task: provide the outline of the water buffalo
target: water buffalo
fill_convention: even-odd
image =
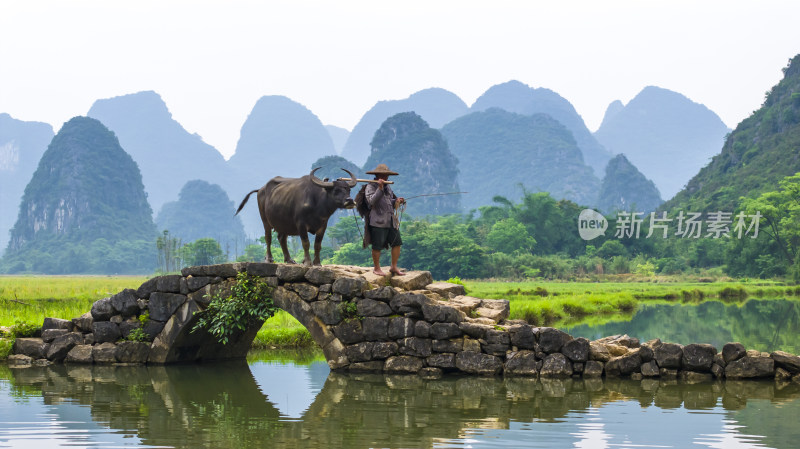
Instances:
[[[312,170],[309,175],[298,178],[273,177],[265,186],[248,193],[237,209],[236,215],[242,210],[252,193],[256,193],[260,214],[264,228],[267,247],[265,261],[273,262],[271,250],[272,229],[276,230],[286,263],[297,263],[291,259],[287,247],[287,237],[291,235],[299,235],[304,249],[304,265],[308,266],[312,263],[310,258],[308,233],[315,234],[314,250],[315,249],[314,265],[320,265],[320,250],[329,217],[339,208],[351,209],[356,205],[349,192],[357,183],[356,176],[348,170],[342,169],[350,175],[351,181],[324,181],[314,176],[319,167]]]

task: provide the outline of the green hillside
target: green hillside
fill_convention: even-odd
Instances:
[[[138,167],[131,157],[123,150],[114,134],[97,120],[85,117],[75,117],[65,124],[49,145],[24,193],[17,222],[11,232],[11,239],[0,269],[7,272],[33,271],[50,274],[69,273],[128,273],[152,271],[155,261],[154,245],[155,229]]]
[[[783,69],[784,78],[768,92],[764,104],[748,118],[741,122],[727,138],[720,154],[716,155],[709,164],[690,180],[686,187],[672,199],[663,205],[661,209],[680,209],[696,211],[734,211],[740,197],[755,197],[764,192],[778,189],[778,180],[800,171],[800,54],[791,59],[787,67]]]
[[[405,112],[389,117],[376,132],[371,142],[372,151],[363,167],[364,172],[372,170],[380,163],[387,164],[390,169],[401,174],[391,178],[396,184],[392,187],[396,194],[406,198],[434,193],[447,193],[459,191],[457,160],[451,152],[446,141],[438,130],[430,128],[420,116],[413,112]],[[408,214],[418,216],[431,214],[437,215],[461,212],[461,195],[419,197],[410,200],[407,207]]]
[[[597,205],[603,213],[610,214],[619,211],[649,212],[655,210],[662,202],[659,192],[654,183],[643,175],[623,154],[619,154],[608,163],[598,196]]]
[[[563,125],[546,114],[522,115],[495,108],[486,111],[473,113],[455,120],[444,127],[442,131],[453,153],[459,160],[459,183],[469,194],[462,199],[465,208],[470,209],[492,204],[492,198],[499,194],[514,202],[522,198],[524,189],[531,192],[548,191],[555,199],[567,199],[586,205],[593,204],[599,187],[599,180],[595,177],[591,168],[584,164],[581,152],[571,132]]]
[[[156,219],[156,223],[159,230],[169,230],[172,237],[180,238],[184,244],[202,238],[214,238],[221,244],[223,248],[227,247],[232,251],[238,248],[244,248],[245,235],[241,220],[235,215],[235,206],[226,193],[219,185],[200,180],[193,180],[186,183],[181,190],[177,201],[169,202],[164,204]]]

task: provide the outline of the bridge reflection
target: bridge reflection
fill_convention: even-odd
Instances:
[[[82,366],[58,365],[11,370],[7,375],[11,394],[48,404],[69,403],[89,408],[93,422],[137,436],[147,446],[196,447],[389,447],[428,447],[439,444],[447,445],[491,437],[507,443],[517,440],[540,446],[571,446],[582,439],[603,440],[610,444],[623,437],[634,443],[680,446],[704,439],[746,438],[746,434],[763,435],[772,447],[791,447],[799,435],[795,423],[800,407],[800,385],[793,383],[780,386],[771,381],[686,384],[675,381],[585,380],[455,377],[432,381],[413,376],[326,374],[316,366],[256,363],[251,367],[244,363],[161,366]],[[68,416],[54,418],[69,428]],[[747,413],[755,405],[759,413]]]

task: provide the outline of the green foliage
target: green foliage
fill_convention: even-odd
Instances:
[[[494,223],[486,237],[486,245],[492,250],[509,254],[519,251],[524,253],[528,253],[532,252],[536,241],[533,237],[529,235],[525,226],[517,221],[513,218],[507,218]]]
[[[266,247],[261,244],[250,244],[245,247],[244,254],[236,258],[236,262],[263,262],[265,258],[266,251]]]
[[[339,309],[343,319],[354,319],[363,320],[364,317],[359,314],[357,310],[357,304],[353,301],[342,301],[339,305]]]
[[[603,243],[596,253],[597,256],[605,259],[609,259],[618,256],[626,256],[628,253],[626,249],[622,243],[618,240],[608,240]]]
[[[41,326],[24,322],[18,321],[10,328],[10,335],[16,338],[25,338],[34,337],[41,332]]]
[[[143,342],[150,341],[150,336],[146,333],[144,331],[141,327],[139,327],[130,331],[130,332],[126,338],[126,340],[131,341]]]
[[[220,246],[219,242],[212,238],[201,238],[191,243],[185,244],[180,251],[182,260],[186,266],[208,265],[224,263],[227,259]]]
[[[224,297],[218,294],[212,298],[207,308],[197,313],[199,317],[197,324],[193,327],[192,332],[203,329],[215,337],[221,344],[227,344],[230,338],[237,332],[243,332],[254,323],[265,320],[275,314],[275,308],[271,299],[272,289],[264,282],[256,277],[252,277],[243,272],[237,275],[236,281],[230,290],[230,296]]]
[[[181,267],[181,253],[180,255],[181,240],[171,235],[169,231],[165,229],[162,233],[163,234],[156,239],[156,246],[158,257],[158,270],[164,273],[168,273],[179,270]]]
[[[0,360],[6,360],[10,354],[13,348],[14,340],[12,339],[0,338]]]
[[[447,279],[445,282],[451,283],[464,286],[464,283],[459,276],[457,276]]]

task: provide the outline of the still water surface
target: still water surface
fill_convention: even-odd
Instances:
[[[773,381],[720,382],[691,385],[674,381],[644,380],[540,380],[509,378],[446,377],[440,380],[423,380],[415,376],[354,375],[331,373],[319,356],[254,354],[248,362],[155,367],[91,366],[58,366],[12,369],[0,364],[0,447],[99,447],[250,448],[273,447],[539,447],[543,448],[682,447],[742,448],[747,447],[797,448],[800,440],[800,382],[777,386]],[[795,310],[780,302],[759,302],[754,306],[700,305],[691,310],[672,305],[640,311],[656,329],[649,330],[635,318],[629,323],[612,323],[601,329],[577,329],[583,333],[621,331],[644,338],[671,327],[664,318],[701,321],[672,321],[677,337],[664,339],[681,342],[682,329],[703,326],[709,330],[723,327],[714,338],[727,339],[745,322],[726,323],[738,314],[750,321],[754,315],[763,315],[762,328],[777,316],[790,316],[780,325],[797,335]]]

